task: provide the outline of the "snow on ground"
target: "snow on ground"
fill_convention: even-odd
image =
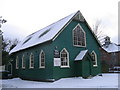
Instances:
[[[115,73],[111,74],[103,74],[103,76],[96,76],[90,79],[84,79],[80,77],[66,78],[64,78],[54,82],[42,82],[32,81],[22,80],[18,78],[3,80],[0,80],[1,81],[2,81],[2,88],[118,88],[118,74],[114,74]]]

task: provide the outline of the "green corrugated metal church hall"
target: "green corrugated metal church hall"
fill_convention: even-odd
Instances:
[[[86,78],[97,75],[101,73],[100,50],[101,46],[99,42],[94,34],[91,29],[87,22],[79,10],[78,12],[73,13],[66,17],[40,30],[33,33],[25,38],[24,40],[17,44],[17,46],[10,51],[11,59],[12,59],[10,63],[11,67],[11,71],[12,77],[20,77],[21,79],[34,80],[54,81],[63,78],[76,77],[80,77]]]

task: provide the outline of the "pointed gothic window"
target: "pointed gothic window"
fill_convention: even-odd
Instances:
[[[30,68],[34,68],[34,56],[31,52],[30,59]]]
[[[16,69],[20,68],[19,67],[19,59],[17,55],[16,60]]]
[[[91,55],[93,59],[93,66],[97,66],[97,56],[95,52],[93,50],[91,54]]]
[[[73,45],[76,46],[86,46],[86,39],[85,32],[79,24],[73,29]]]
[[[39,65],[40,64],[39,68],[40,67],[41,68],[45,68],[45,52],[44,54],[43,49],[40,53],[39,59],[40,61]]]
[[[61,51],[60,55],[61,57],[61,67],[69,67],[69,54],[65,48]]]
[[[25,68],[25,58],[23,54],[22,59],[22,68]]]

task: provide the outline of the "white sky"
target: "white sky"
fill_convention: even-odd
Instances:
[[[116,43],[118,43],[118,0],[0,0],[0,16],[4,16],[2,17],[7,20],[7,23],[4,24],[2,28],[3,32],[4,32],[4,36],[12,39],[15,38],[17,38],[21,40],[26,37],[26,36],[51,24],[66,16],[79,10],[80,10],[83,15],[91,27],[92,27],[96,20],[101,20],[101,28],[100,28],[106,35],[110,36],[112,41]]]

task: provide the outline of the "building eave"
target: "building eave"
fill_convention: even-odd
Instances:
[[[21,51],[26,50],[33,47],[43,44],[48,42],[52,42],[52,38],[51,40],[46,41],[32,46],[30,47],[24,48],[14,52],[8,54],[10,55]]]
[[[52,39],[53,42],[60,34],[61,34],[65,27],[69,26],[68,25],[74,18],[78,13],[80,13],[79,9],[76,14],[64,25],[61,29]]]
[[[100,47],[102,47],[101,43],[100,42],[97,38],[97,37],[94,33],[92,29],[89,24],[88,24],[86,20],[85,21],[89,29],[93,35]]]

